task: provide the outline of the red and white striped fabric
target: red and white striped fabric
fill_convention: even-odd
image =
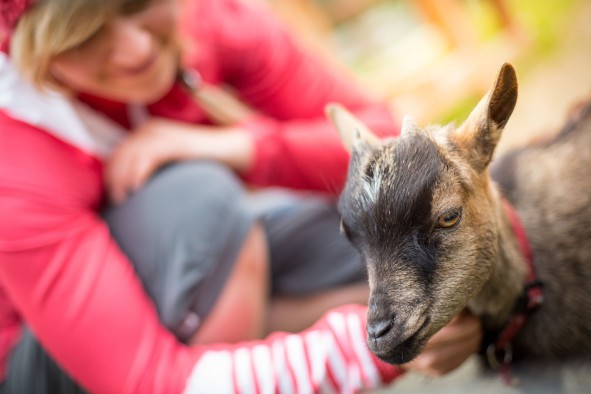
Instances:
[[[400,374],[400,370],[384,363],[371,354],[365,344],[365,320],[366,308],[362,306],[350,305],[329,312],[315,325],[310,329],[298,334],[281,333],[272,335],[264,341],[251,344],[247,343],[229,347],[205,351],[191,372],[184,394],[211,393],[285,393],[353,393],[382,386]]]

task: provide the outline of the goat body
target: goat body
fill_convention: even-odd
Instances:
[[[459,128],[452,125],[422,129],[406,119],[400,137],[381,141],[347,111],[337,105],[329,107],[328,112],[351,153],[348,181],[339,201],[343,232],[362,255],[367,265],[370,288],[367,346],[380,358],[394,364],[406,363],[418,355],[428,339],[467,306],[480,317],[486,330],[498,330],[506,324],[523,289],[527,267],[505,208],[504,198],[513,205],[527,233],[538,277],[544,284],[545,303],[529,317],[513,343],[516,356],[560,359],[591,354],[591,179],[588,175],[591,164],[591,103],[550,143],[528,146],[495,160],[489,169],[494,151],[517,100],[517,80],[513,66],[504,64],[494,86]]]

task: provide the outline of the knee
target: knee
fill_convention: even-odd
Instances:
[[[207,212],[212,216],[217,215],[222,218],[228,216],[236,217],[248,215],[244,203],[245,191],[240,181],[232,171],[221,165],[209,162],[196,162],[180,163],[168,166],[159,171],[144,187],[129,199],[126,210],[142,216],[141,221],[163,228],[172,226],[173,230],[177,229],[183,232],[195,226],[201,226],[205,224],[199,220]]]
[[[160,171],[147,183],[143,193],[155,194],[157,199],[164,203],[168,202],[173,203],[198,204],[208,203],[219,204],[239,199],[244,193],[243,187],[237,176],[225,166],[213,162],[197,161],[174,164],[166,167]]]
[[[196,234],[203,234],[207,227],[216,226],[226,218],[230,218],[236,222],[249,221],[252,214],[247,211],[245,200],[245,192],[240,181],[232,171],[216,163],[201,161],[194,161],[169,165],[158,172],[140,189],[121,204],[107,209],[103,215],[110,228],[112,233],[122,246],[131,245],[137,241],[162,240],[162,236],[180,238]]]

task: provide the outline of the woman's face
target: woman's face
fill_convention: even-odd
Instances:
[[[149,104],[156,101],[168,92],[175,80],[178,63],[178,53],[176,43],[177,0],[151,0],[145,8],[134,13],[118,15],[109,20],[96,34],[77,47],[57,56],[50,65],[50,71],[53,77],[67,88],[77,93],[85,93],[117,101]]]

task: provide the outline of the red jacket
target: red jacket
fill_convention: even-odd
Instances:
[[[21,322],[26,321],[46,350],[76,379],[91,392],[207,392],[214,389],[273,392],[295,387],[317,391],[326,385],[342,392],[377,386],[397,373],[374,358],[364,346],[364,308],[336,311],[305,333],[294,335],[277,334],[263,341],[230,346],[203,346],[190,348],[178,343],[161,325],[126,256],[118,248],[97,213],[103,201],[102,158],[108,154],[107,144],[94,143],[93,137],[76,131],[85,127],[70,118],[66,106],[63,113],[41,108],[47,101],[30,99],[36,92],[29,87],[12,91],[14,73],[2,54],[0,72],[0,371],[3,375],[8,353],[17,340]],[[256,137],[256,160],[244,180],[259,185],[276,185],[338,193],[343,183],[348,159],[334,128],[324,118],[324,104],[336,100],[355,112],[379,134],[394,135],[394,123],[386,107],[364,96],[345,78],[329,72],[319,61],[301,52],[268,11],[233,0],[188,1],[181,25],[192,45],[185,61],[211,83],[230,83],[244,100],[265,114],[242,125]],[[208,123],[204,114],[177,85],[164,99],[148,108],[150,114],[199,123]],[[132,126],[127,105],[83,96],[84,102],[125,128]]]

